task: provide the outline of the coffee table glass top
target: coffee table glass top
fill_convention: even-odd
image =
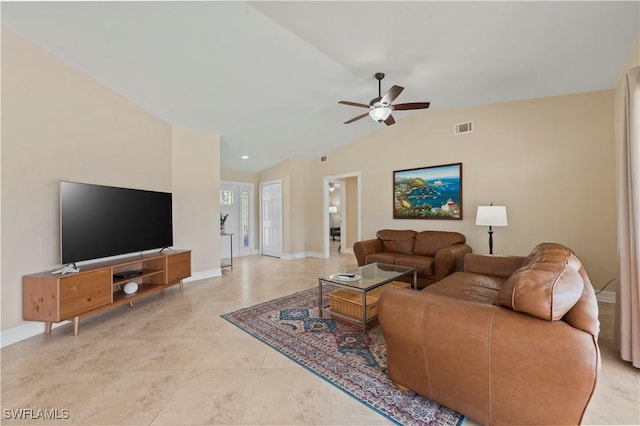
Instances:
[[[372,263],[360,267],[355,270],[337,273],[333,274],[328,277],[319,278],[325,282],[330,282],[363,290],[378,286],[380,283],[387,282],[406,274],[414,271],[415,268],[397,265],[381,263]]]

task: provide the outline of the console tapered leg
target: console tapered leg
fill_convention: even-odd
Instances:
[[[393,385],[401,391],[410,391],[410,389],[404,386],[394,382]]]

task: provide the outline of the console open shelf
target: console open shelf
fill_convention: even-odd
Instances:
[[[139,283],[142,280],[146,281],[151,277],[156,277],[159,281],[163,281],[160,275],[165,273],[164,269],[143,269],[141,274],[132,277],[124,278],[116,278],[114,275],[113,281],[114,291],[120,289],[115,286],[119,286],[127,283],[128,282],[134,281]]]
[[[82,267],[80,272],[61,275],[54,275],[48,272],[23,276],[23,316],[25,320],[46,322],[45,333],[51,333],[52,323],[73,319],[75,336],[79,332],[79,320],[128,303],[132,307],[135,300],[160,292],[167,288],[178,284],[183,291],[183,280],[191,275],[191,250],[165,252],[131,256],[110,261],[100,262]],[[139,285],[136,293],[127,296],[122,290],[123,285],[133,280]],[[113,276],[128,271],[141,271],[139,274],[125,278]]]

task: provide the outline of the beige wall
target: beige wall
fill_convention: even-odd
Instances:
[[[220,208],[218,195],[220,187],[219,168],[220,160],[219,153],[220,137],[176,126],[173,130],[172,139],[173,154],[172,171],[172,181],[174,216],[174,247],[192,250],[192,270],[197,272],[217,270],[220,266],[220,237],[219,218]]]
[[[310,161],[307,200],[322,199],[321,177],[359,171],[362,179],[362,238],[372,238],[380,228],[453,230],[464,233],[475,252],[488,253],[488,229],[474,225],[476,207],[491,202],[507,206],[509,227],[494,229],[494,253],[526,255],[535,244],[546,241],[563,243],[575,250],[584,262],[595,286],[599,287],[616,276],[615,165],[613,143],[613,90],[489,105],[462,109],[420,112],[402,119],[396,125],[382,128],[363,138],[329,153],[330,162]],[[392,171],[457,162],[463,162],[463,220],[393,220],[392,215]],[[307,251],[322,251],[322,216],[314,209],[306,208]],[[474,120],[474,132],[454,137],[454,123]]]
[[[257,185],[258,183],[258,173],[249,173],[222,169],[220,172],[220,177],[222,181],[238,182],[242,182]]]
[[[184,248],[196,249],[195,260],[211,255],[209,261],[194,260],[194,268],[210,268],[209,264],[220,266],[215,253],[203,254],[198,251],[208,250],[207,234],[201,237],[193,234],[184,220],[191,210],[201,211],[203,202],[215,217],[211,202],[201,199],[205,187],[216,188],[220,179],[216,176],[217,157],[211,159],[211,147],[204,146],[203,137],[183,130],[175,130],[178,139],[173,143],[173,131],[170,125],[7,29],[2,28],[2,181],[1,186],[2,218],[2,280],[1,285],[2,331],[22,324],[22,296],[21,283],[23,275],[58,268],[60,261],[59,238],[59,181],[64,180],[174,192],[174,240]],[[198,179],[209,179],[213,181],[195,183],[195,189],[189,187],[188,180],[191,176],[185,163],[201,156],[197,166],[209,168],[207,172],[197,174]],[[188,143],[203,151],[185,154],[182,144]],[[171,154],[174,148],[177,154],[175,162]]]

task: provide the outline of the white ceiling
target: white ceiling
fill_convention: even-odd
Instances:
[[[172,124],[220,134],[222,169],[257,172],[290,157],[311,159],[373,131],[385,131],[368,117],[347,126],[341,123],[367,110],[338,104],[339,99],[365,103],[378,95],[374,72],[384,72],[383,92],[394,84],[406,87],[396,102],[431,101],[429,110],[394,112],[397,127],[408,114],[427,114],[433,110],[614,88],[640,30],[640,2],[394,2],[32,2],[2,3],[2,23]]]

